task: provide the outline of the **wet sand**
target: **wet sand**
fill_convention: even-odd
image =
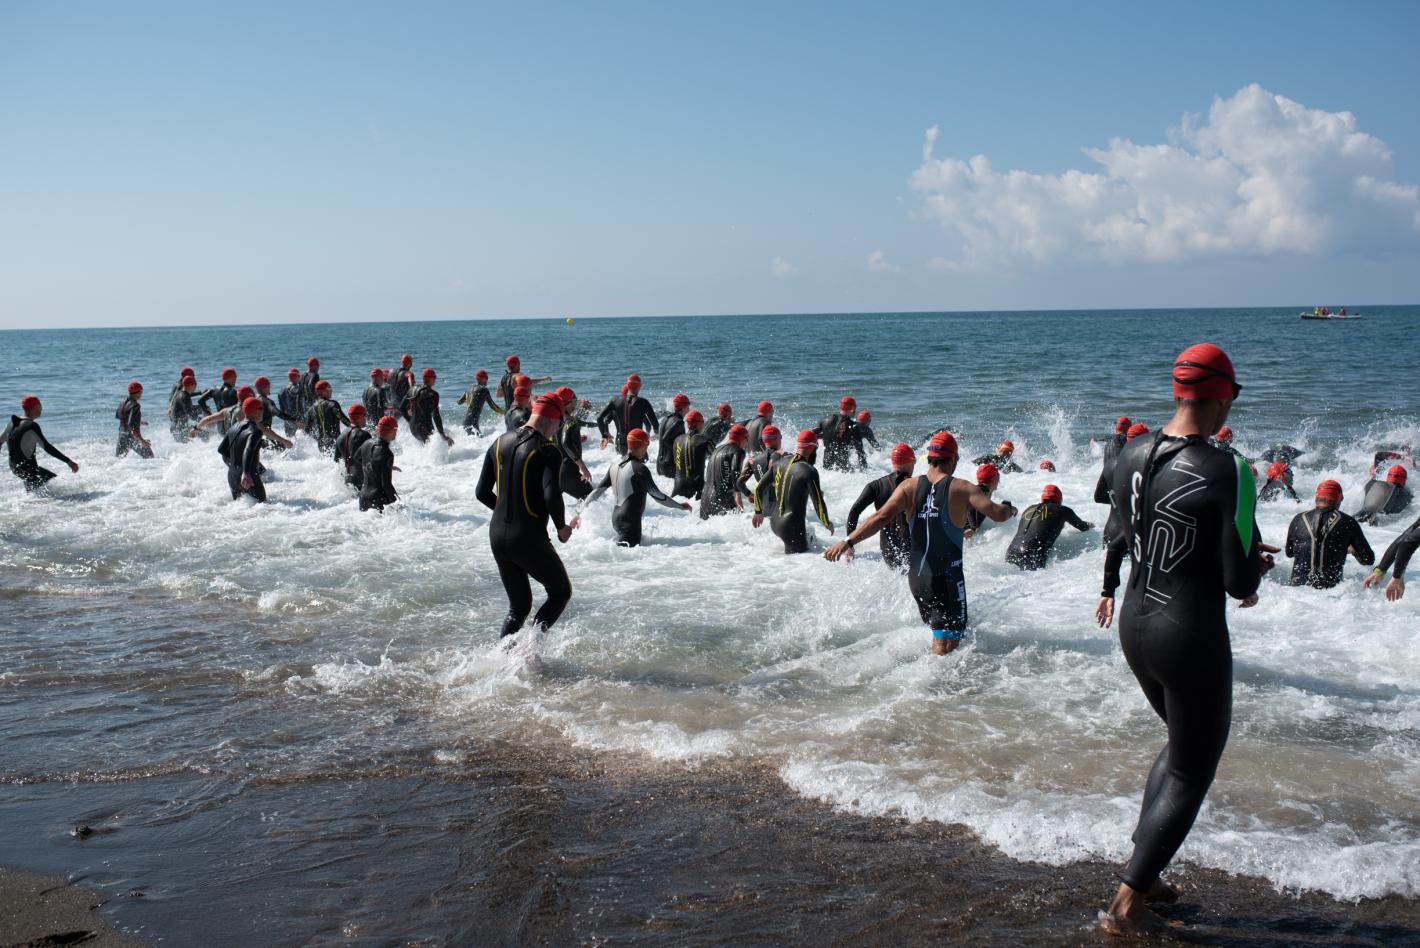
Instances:
[[[1102,943],[1091,927],[1114,887],[1114,866],[1094,862],[1053,868],[1010,860],[958,827],[849,815],[793,794],[772,772],[748,763],[691,769],[561,747],[532,749],[499,744],[445,765],[416,764],[273,783],[257,776],[239,783],[188,773],[109,783],[38,783],[0,787],[0,838],[8,862],[66,874],[110,894],[100,912],[123,928],[180,944],[288,943],[330,939],[462,944],[591,943],[783,944],[788,943],[914,944],[945,941],[992,945]],[[1395,897],[1350,904],[1323,896],[1278,894],[1268,882],[1183,866],[1171,873],[1185,898],[1166,913],[1187,925],[1181,936],[1198,943],[1249,946],[1309,944],[1420,945],[1420,901]],[[75,918],[39,903],[27,909],[42,931],[59,931]],[[30,904],[6,883],[4,908]],[[79,822],[95,830],[84,837],[69,832]]]
[[[58,877],[0,867],[0,946],[20,945],[43,948],[80,944],[97,948],[128,948],[145,944],[142,940],[116,931],[97,911],[105,898],[101,893],[73,885]]]

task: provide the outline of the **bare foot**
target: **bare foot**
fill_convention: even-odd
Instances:
[[[1177,902],[1180,897],[1180,892],[1160,879],[1155,882],[1153,886],[1144,896],[1146,901],[1161,904],[1171,904]]]
[[[1117,937],[1133,939],[1152,939],[1169,935],[1172,931],[1171,927],[1158,915],[1150,910],[1140,907],[1127,916],[1106,913],[1101,917],[1098,927],[1099,931],[1105,934]]]
[[[948,654],[956,649],[961,641],[957,639],[933,639],[932,651],[934,655],[942,656]]]

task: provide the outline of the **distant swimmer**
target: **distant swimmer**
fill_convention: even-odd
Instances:
[[[819,444],[817,436],[813,430],[802,430],[796,439],[796,453],[775,459],[766,478],[760,480],[754,493],[755,511],[751,524],[757,529],[768,515],[774,533],[782,540],[786,554],[806,553],[810,547],[806,519],[813,515],[832,535],[834,527],[830,519],[820,484],[818,470],[813,466]]]
[[[334,453],[335,460],[342,465],[345,481],[359,491],[362,483],[362,471],[354,458],[361,446],[373,436],[365,427],[368,413],[364,403],[353,403],[348,407],[347,414],[352,424],[340,435],[335,444]]]
[[[252,381],[256,397],[263,403],[263,413],[261,419],[261,425],[268,430],[272,428],[276,419],[281,418],[288,425],[297,420],[295,417],[286,415],[278,402],[270,397],[270,379],[265,376],[258,376]],[[293,446],[292,442],[286,439],[268,440],[267,448],[285,449]]]
[[[514,388],[512,402],[504,412],[504,423],[506,431],[513,431],[524,426],[532,414],[532,390],[530,385],[519,385]]]
[[[718,404],[716,417],[708,422],[705,428],[704,433],[712,449],[719,445],[727,435],[730,428],[735,424],[731,407],[728,403],[722,402]]]
[[[1336,480],[1324,480],[1317,486],[1314,509],[1297,515],[1290,524],[1285,546],[1286,555],[1294,560],[1289,584],[1323,589],[1335,587],[1342,580],[1345,560],[1349,552],[1361,565],[1369,566],[1375,562],[1375,556],[1359,524],[1353,518],[1338,509],[1343,496],[1341,486]]]
[[[1083,520],[1069,507],[1064,505],[1062,491],[1055,484],[1047,484],[1043,489],[1040,502],[1026,508],[1021,514],[1016,534],[1009,545],[1005,555],[1006,561],[1022,570],[1033,571],[1043,568],[1066,523],[1083,532],[1093,529],[1094,524]]]
[[[1301,502],[1293,487],[1293,473],[1289,465],[1284,462],[1273,462],[1268,465],[1267,472],[1267,480],[1259,492],[1258,498],[1259,502],[1270,502],[1285,496],[1296,502]]]
[[[598,416],[597,422],[601,437],[601,448],[606,448],[613,440],[612,426],[615,426],[615,440],[616,450],[623,455],[627,454],[626,436],[629,431],[638,428],[648,433],[658,430],[656,415],[650,402],[640,396],[641,379],[638,374],[633,373],[628,376],[623,394],[612,398]]]
[[[132,452],[145,459],[154,457],[151,442],[142,435],[142,426],[146,424],[142,419],[141,400],[143,392],[143,385],[136,380],[130,382],[127,387],[127,398],[121,403],[116,411],[115,416],[119,423],[118,439],[115,451],[115,456],[122,457]]]
[[[871,426],[872,418],[871,414],[867,409],[859,411],[856,420],[856,425],[854,429],[854,436],[857,443],[856,447],[860,458],[864,453],[862,445],[867,444],[875,450],[879,448],[879,443]]]
[[[1409,507],[1412,501],[1412,494],[1407,486],[1408,472],[1404,466],[1394,465],[1386,473],[1384,481],[1372,479],[1364,486],[1361,511],[1355,516],[1359,523],[1374,524],[1379,522],[1380,518],[1400,513]]]
[[[884,507],[901,484],[912,477],[916,459],[913,449],[905,443],[899,443],[892,448],[890,456],[892,468],[889,473],[867,483],[850,509],[846,522],[846,532],[850,537],[858,526],[860,517],[870,505],[877,509]],[[900,515],[885,524],[878,532],[883,561],[892,569],[900,570],[907,566],[911,541],[911,532],[906,509]]]
[[[220,385],[215,388],[206,390],[197,397],[198,404],[209,413],[239,406],[240,400],[237,395],[237,389],[236,384],[238,376],[236,370],[230,367],[221,369],[220,378]],[[207,406],[208,401],[212,403],[210,412]]]
[[[593,489],[591,474],[583,458],[583,447],[586,440],[584,416],[591,405],[590,401],[577,399],[574,391],[569,387],[563,386],[556,391],[562,401],[564,414],[559,434],[559,444],[562,454],[559,476],[559,482],[564,493],[577,499],[582,499],[588,496]]]
[[[325,380],[319,380],[314,384],[315,401],[308,406],[303,421],[305,431],[316,440],[320,451],[324,453],[331,453],[340,434],[342,426],[350,427],[350,420],[341,407],[331,396],[331,384]]]
[[[813,430],[823,447],[823,461],[825,469],[848,471],[852,469],[851,455],[856,449],[859,466],[866,466],[866,459],[861,442],[856,433],[856,422],[854,415],[857,409],[856,400],[851,396],[843,396],[840,401],[839,413],[824,417]]]
[[[234,501],[244,495],[252,497],[256,502],[265,502],[268,497],[261,477],[263,470],[260,459],[260,452],[264,438],[259,422],[263,407],[260,401],[254,395],[241,402],[240,409],[244,420],[228,427],[217,450],[227,466],[227,479]]]
[[[190,439],[200,435],[204,429],[214,426],[224,435],[233,428],[245,424],[248,419],[244,412],[246,399],[254,399],[264,407],[253,421],[268,441],[289,449],[294,446],[290,440],[280,436],[264,423],[265,405],[257,395],[253,387],[244,385],[235,389],[239,401],[230,407],[216,412],[198,420],[188,435]]]
[[[393,390],[386,382],[384,369],[372,366],[369,373],[369,382],[361,397],[361,402],[365,409],[367,418],[377,419],[385,415],[394,413]]]
[[[1225,451],[1234,456],[1240,457],[1243,455],[1233,446],[1234,434],[1231,428],[1225,425],[1213,437],[1209,439],[1210,444],[1214,447]]]
[[[500,379],[494,393],[495,397],[501,399],[505,410],[512,405],[514,392],[517,385],[517,377],[522,374],[520,358],[516,355],[508,355],[505,360],[506,371]],[[552,375],[537,377],[527,377],[528,385],[545,382],[552,381]]]
[[[1048,459],[1043,459],[1038,466],[1038,470],[1048,473],[1058,473],[1056,466],[1052,460]]]
[[[1410,454],[1410,446],[1406,445],[1399,449],[1380,449],[1375,452],[1369,470],[1370,476],[1374,477],[1377,471],[1387,464],[1394,461],[1411,466],[1415,466],[1414,458]]]
[[[699,410],[692,410],[684,417],[685,431],[677,438],[672,448],[674,482],[671,496],[683,496],[698,500],[704,488],[706,462],[711,446],[709,440],[703,435],[704,419]]]
[[[615,505],[611,518],[618,546],[638,547],[642,540],[642,524],[647,496],[666,507],[688,511],[692,508],[690,504],[674,500],[658,487],[645,461],[651,437],[644,430],[637,428],[627,433],[628,454],[613,464],[587,499],[586,504],[594,503],[607,489],[612,489]]]
[[[758,404],[756,417],[745,423],[748,436],[746,450],[752,455],[763,450],[762,433],[765,427],[773,424],[775,410],[773,404],[767,400],[763,400]]]
[[[305,411],[308,406],[300,382],[300,371],[293,367],[288,370],[288,384],[278,393],[278,403],[284,417],[296,421],[286,421],[284,425],[285,432],[288,437],[295,435],[305,415]]]
[[[482,434],[481,427],[482,410],[486,407],[501,416],[506,410],[497,404],[488,388],[489,375],[486,370],[480,369],[476,371],[474,384],[468,387],[458,399],[457,404],[465,406],[466,411],[462,426],[467,434]]]
[[[365,439],[356,452],[353,461],[359,472],[359,507],[363,512],[372,508],[382,513],[384,508],[398,501],[398,495],[392,481],[392,473],[398,469],[394,464],[392,445],[397,436],[399,425],[398,419],[386,414],[376,421],[376,435]]]
[[[917,604],[922,621],[931,629],[933,654],[945,655],[957,648],[969,622],[963,568],[963,530],[968,509],[977,509],[996,522],[1006,521],[1017,512],[1012,506],[993,503],[974,483],[952,477],[958,462],[958,449],[954,436],[943,430],[934,435],[926,447],[927,465],[926,474],[905,480],[897,487],[890,499],[845,538],[824,552],[825,559],[852,558],[856,545],[905,516],[910,519],[910,547],[907,573],[909,589]]]
[[[702,519],[742,509],[741,491],[737,488],[739,477],[745,466],[746,454],[744,447],[748,438],[748,431],[743,425],[735,424],[728,429],[724,440],[710,455],[705,464],[705,482],[701,497],[699,514]]]
[[[1385,588],[1385,597],[1387,601],[1394,602],[1403,598],[1405,585],[1404,574],[1411,558],[1420,543],[1420,517],[1414,522],[1389,545],[1379,562],[1363,582],[1363,588],[1369,588],[1379,585],[1388,570],[1392,570],[1392,578]]]
[[[977,489],[990,499],[1000,482],[1000,471],[992,464],[981,464],[976,467],[975,477]],[[981,530],[988,519],[985,512],[971,505],[967,510],[963,535],[964,539],[969,539]]]
[[[434,386],[437,380],[437,371],[426,366],[421,373],[421,382],[407,393],[401,405],[402,412],[408,420],[411,436],[424,443],[436,432],[449,447],[455,443],[445,432],[440,407],[440,395]]]
[[[27,491],[32,491],[43,486],[58,475],[38,465],[36,457],[37,450],[41,449],[51,456],[65,464],[76,474],[79,470],[79,465],[53,446],[45,437],[37,421],[42,416],[42,404],[38,397],[31,394],[21,398],[22,416],[11,415],[9,423],[0,438],[7,448],[9,465],[13,473],[22,481]],[[1398,568],[1403,571],[1404,563]]]
[[[656,473],[663,477],[676,477],[676,468],[674,454],[675,443],[686,430],[685,419],[691,404],[690,399],[683,393],[677,393],[672,400],[672,412],[661,419],[657,432],[657,446]]]
[[[320,363],[318,358],[313,356],[307,359],[307,371],[302,375],[300,383],[307,409],[321,397],[319,393],[319,384],[322,380],[319,373]]]
[[[1116,457],[1126,442],[1126,434],[1133,421],[1127,416],[1121,415],[1115,420],[1114,432],[1111,436],[1099,440],[1102,446],[1102,457],[1106,464]]]
[[[1259,456],[1259,460],[1269,463],[1281,462],[1290,465],[1299,457],[1305,454],[1304,450],[1282,443],[1276,443],[1266,450]]]
[[[197,420],[204,415],[195,401],[197,383],[194,376],[188,375],[182,377],[169,399],[168,407],[169,427],[175,441],[187,441],[189,432]]]
[[[1206,342],[1183,350],[1173,365],[1174,415],[1158,435],[1128,443],[1117,461],[1112,491],[1124,525],[1113,546],[1129,550],[1133,571],[1120,615],[1119,632],[1123,653],[1147,700],[1166,725],[1168,738],[1147,779],[1131,857],[1120,878],[1124,879],[1100,927],[1107,934],[1136,937],[1161,934],[1168,926],[1144,903],[1175,894],[1158,878],[1188,834],[1213,778],[1229,735],[1232,698],[1232,660],[1226,614],[1226,595],[1253,606],[1263,573],[1271,567],[1254,518],[1255,485],[1247,462],[1211,447],[1207,439],[1219,430],[1241,388],[1226,353]],[[1096,617],[1103,628],[1113,620],[1118,573],[1107,577]]]
[[[974,459],[972,463],[977,465],[990,464],[994,466],[1002,473],[1020,473],[1022,469],[1012,458],[1015,451],[1015,446],[1012,440],[1005,440],[998,445],[995,453],[987,454]]]
[[[758,486],[767,478],[775,460],[782,456],[781,447],[782,437],[778,427],[771,424],[763,427],[760,432],[761,446],[757,451],[747,452],[746,461],[737,481],[737,489],[744,497],[754,500]],[[772,502],[772,495],[765,495],[766,502]],[[749,482],[752,478],[756,482],[752,488]],[[765,513],[772,514],[773,510],[766,510]],[[747,446],[749,437],[747,429]]]
[[[515,431],[500,434],[485,455],[476,492],[477,499],[494,512],[489,524],[490,546],[511,606],[500,633],[504,637],[515,634],[523,625],[532,609],[531,577],[544,587],[547,598],[534,617],[535,627],[548,628],[557,620],[571,599],[572,587],[564,566],[546,532],[550,520],[561,543],[569,541],[576,524],[567,524],[559,479],[561,453],[555,441],[562,419],[561,400],[549,392],[536,399],[527,425]]]
[[[416,385],[413,369],[413,358],[411,353],[405,353],[401,356],[399,365],[388,380],[389,391],[386,396],[389,401],[389,407],[399,412],[409,391]]]
[[[180,369],[180,373],[178,381],[174,383],[169,392],[169,400],[183,388],[183,384],[186,379],[190,377],[194,379],[194,387],[195,385],[195,371],[189,366],[185,366]]]

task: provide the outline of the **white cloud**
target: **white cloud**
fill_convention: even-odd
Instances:
[[[779,279],[784,279],[797,274],[798,270],[794,265],[787,260],[781,257],[775,257],[770,261],[769,270],[772,277]]]
[[[1069,170],[1059,174],[1036,174],[1019,170],[997,171],[982,154],[965,161],[933,156],[941,132],[935,125],[925,133],[921,164],[910,177],[910,186],[922,195],[921,215],[938,222],[954,239],[954,252],[933,259],[929,267],[984,266],[1021,258],[1036,261],[1172,261],[1223,254],[1381,253],[1417,239],[1420,229],[1420,188],[1392,180],[1390,151],[1383,141],[1358,130],[1354,114],[1310,109],[1253,84],[1213,103],[1207,116],[1187,115],[1169,134],[1170,144],[1139,145],[1125,139],[1112,139],[1108,147],[1083,150],[1102,171]]]
[[[867,266],[870,271],[881,273],[891,273],[898,272],[900,268],[886,260],[884,252],[880,250],[876,250],[867,255]]]

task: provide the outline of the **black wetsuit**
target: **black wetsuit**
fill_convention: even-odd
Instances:
[[[343,465],[346,483],[350,484],[358,490],[362,484],[362,471],[355,459],[356,453],[364,443],[372,439],[373,435],[367,428],[350,426],[337,439],[334,449],[335,460]]]
[[[648,495],[664,506],[680,510],[680,504],[664,493],[655,483],[648,466],[641,460],[628,456],[612,465],[588,499],[588,503],[595,501],[608,489],[612,490],[615,503],[612,519],[618,545],[632,547],[640,545],[642,538],[642,520]]]
[[[759,415],[744,424],[749,435],[746,444],[746,451],[751,454],[762,451],[764,447],[761,438],[763,428],[773,423],[772,416]]]
[[[1307,452],[1289,445],[1279,443],[1267,449],[1260,455],[1259,460],[1269,463],[1280,462],[1290,465],[1296,459]]]
[[[332,452],[341,432],[341,425],[350,426],[350,422],[337,402],[329,398],[319,398],[307,409],[304,419],[306,433],[316,439],[319,449],[323,452]]]
[[[307,407],[316,403],[319,398],[315,388],[320,379],[318,369],[309,369],[301,378],[299,382],[304,402]]]
[[[812,502],[812,513],[826,529],[832,529],[820,484],[819,473],[812,462],[796,453],[775,459],[767,476],[759,481],[754,493],[755,511],[770,517],[772,530],[783,542],[786,555],[808,552],[807,518],[810,514],[809,506]]]
[[[746,454],[742,446],[726,440],[713,450],[706,461],[703,487],[699,512],[701,519],[730,512],[736,509],[735,500],[739,490],[738,482],[745,463]]]
[[[1102,534],[1102,539],[1107,551],[1111,542],[1119,535],[1123,528],[1123,522],[1112,492],[1113,479],[1118,457],[1122,447],[1122,442],[1112,454],[1107,453],[1094,493],[1093,499],[1096,504],[1108,504],[1109,511]],[[1124,436],[1119,436],[1121,443]]]
[[[571,583],[547,533],[548,521],[560,530],[565,526],[565,515],[558,475],[561,459],[560,448],[530,427],[500,435],[486,452],[475,496],[494,512],[489,525],[490,545],[511,606],[502,628],[502,636],[514,635],[522,626],[532,608],[531,576],[545,588],[547,600],[534,616],[534,622],[544,628],[553,625],[571,599]]]
[[[382,512],[385,506],[392,504],[399,498],[391,480],[395,459],[390,444],[379,437],[370,436],[357,450],[354,457],[354,466],[359,470],[359,506],[362,511],[374,508]]]
[[[398,415],[403,412],[405,399],[416,383],[411,369],[402,367],[390,375],[387,397],[388,401],[387,413]]]
[[[1364,524],[1376,524],[1383,517],[1402,512],[1409,507],[1412,500],[1412,494],[1405,485],[1396,485],[1386,481],[1372,478],[1363,488],[1362,507],[1355,517],[1357,521]]]
[[[1102,440],[1102,455],[1106,468],[1110,468],[1113,460],[1117,458],[1123,447],[1127,442],[1127,435],[1123,433],[1116,433]],[[1104,503],[1097,499],[1096,503]]]
[[[27,490],[33,490],[42,486],[57,475],[53,472],[39,466],[36,459],[37,449],[42,449],[51,456],[69,465],[74,464],[69,458],[48,442],[36,421],[12,415],[9,424],[0,438],[7,445],[9,465],[12,471],[24,484]]]
[[[141,434],[142,414],[140,402],[130,396],[119,407],[116,413],[119,424],[119,431],[115,454],[119,457],[125,456],[131,451],[146,459],[154,457],[152,451],[144,441]]]
[[[170,423],[170,430],[175,440],[180,442],[188,440],[189,433],[196,423],[203,415],[195,402],[196,395],[180,388],[169,397],[168,412]]]
[[[565,415],[559,438],[562,458],[559,470],[559,483],[564,493],[577,499],[583,499],[592,492],[593,486],[589,480],[583,480],[580,462],[583,456],[583,436],[584,420],[577,415]]]
[[[865,459],[863,444],[865,443],[876,449],[880,447],[874,431],[870,425],[855,421],[854,436],[857,443],[857,449],[860,459]]]
[[[516,371],[508,370],[502,375],[496,387],[495,396],[501,400],[505,411],[512,406],[513,402],[515,386],[513,381],[516,376],[522,373],[520,369]]]
[[[871,481],[865,486],[848,513],[844,535],[851,535],[858,525],[860,516],[870,504],[876,509],[882,508],[888,501],[898,486],[911,475],[895,471]],[[879,544],[884,562],[894,569],[901,569],[907,564],[911,541],[910,524],[905,514],[895,520],[884,525],[879,534]]]
[[[264,439],[262,431],[254,421],[243,421],[229,427],[217,448],[227,465],[228,482],[234,501],[245,493],[259,502],[265,502],[267,498],[264,484],[261,479],[260,449]],[[242,474],[250,475],[252,485],[249,489],[241,486]]]
[[[602,438],[612,438],[611,425],[616,425],[615,438],[616,450],[623,455],[627,455],[626,437],[630,430],[640,428],[649,434],[658,430],[655,413],[649,402],[638,395],[628,394],[614,396],[597,417],[597,424]]]
[[[676,460],[674,454],[674,448],[677,441],[686,431],[684,417],[678,413],[673,412],[660,420],[657,435],[656,473],[663,477],[676,477]]]
[[[217,388],[205,390],[198,398],[199,406],[205,406],[209,398],[213,403],[213,409],[209,414],[237,405],[239,400],[236,387],[231,383],[223,381]]]
[[[392,402],[392,390],[388,385],[371,383],[366,388],[362,394],[362,403],[366,409],[367,417],[373,422],[386,415],[397,415],[396,407]]]
[[[1146,783],[1133,853],[1121,878],[1137,892],[1148,892],[1186,837],[1209,788],[1228,737],[1231,716],[1232,660],[1226,613],[1228,595],[1241,600],[1256,592],[1264,568],[1254,513],[1255,483],[1246,461],[1213,448],[1200,436],[1177,438],[1157,434],[1132,440],[1119,456],[1112,489],[1125,527],[1111,549],[1128,550],[1132,563],[1131,581],[1119,614],[1119,635],[1124,655],[1151,706],[1167,725],[1168,742],[1156,759]],[[1110,595],[1119,584],[1118,569],[1108,575],[1104,587]]]
[[[1420,543],[1420,517],[1398,536],[1386,549],[1380,561],[1374,571],[1382,575],[1388,570],[1392,570],[1394,578],[1403,579],[1409,562]]]
[[[861,440],[857,435],[857,422],[852,418],[840,413],[825,417],[814,429],[821,441],[824,467],[828,469],[847,471],[852,469],[851,452],[856,449],[860,468],[866,465],[866,458]]]
[[[287,419],[284,426],[287,437],[294,436],[297,429],[296,420],[304,419],[306,410],[309,406],[305,399],[300,383],[298,381],[289,383],[278,393],[278,402],[283,416]]]
[[[524,426],[531,417],[531,408],[513,405],[508,408],[504,414],[505,431],[513,431]]]
[[[401,404],[401,409],[409,420],[410,433],[421,442],[427,441],[436,429],[440,437],[446,437],[442,421],[439,392],[422,382],[408,392]]]
[[[727,435],[730,428],[735,424],[731,418],[722,418],[717,416],[707,422],[702,432],[712,448],[719,446]]]
[[[754,500],[758,490],[758,485],[763,483],[768,477],[774,461],[782,455],[764,446],[757,451],[747,453],[745,463],[737,478],[736,489],[747,498]],[[763,500],[772,506],[772,495],[766,494]],[[751,478],[755,478],[756,486],[752,489],[748,483]],[[768,516],[774,512],[770,509],[761,511]]]
[[[1038,570],[1044,566],[1050,552],[1066,523],[1083,532],[1090,528],[1070,507],[1051,501],[1043,501],[1026,508],[1021,514],[1016,533],[1008,547],[1005,556],[1006,561],[1024,570]]]
[[[972,531],[973,535],[980,532],[988,522],[991,522],[985,513],[969,506],[966,513],[966,520],[964,529]],[[991,499],[991,493],[987,491],[977,483],[976,488],[986,494]],[[1006,500],[1000,503],[1008,503]]]
[[[1374,553],[1355,519],[1335,508],[1317,507],[1294,517],[1290,525],[1285,546],[1286,555],[1294,560],[1290,582],[1294,586],[1308,585],[1317,588],[1332,588],[1342,580],[1347,551],[1353,548],[1357,563],[1369,566],[1375,562]]]
[[[1274,501],[1284,495],[1295,501],[1301,501],[1292,485],[1281,479],[1268,479],[1259,492],[1258,501]]]
[[[1236,457],[1243,457],[1242,453],[1233,446],[1231,442],[1226,442],[1213,438],[1209,438],[1209,444],[1214,447]]]
[[[500,415],[504,414],[505,409],[499,407],[495,402],[487,386],[482,383],[474,383],[460,396],[456,403],[466,406],[466,412],[463,422],[464,431],[469,434],[481,434],[481,417],[485,406]]]
[[[932,629],[935,637],[960,639],[966,628],[968,615],[963,568],[963,529],[951,519],[949,502],[952,477],[943,477],[934,484],[923,474],[916,478],[910,530],[908,577],[909,589],[917,603],[921,620]]]
[[[1022,472],[1022,468],[1012,460],[1012,455],[998,454],[986,454],[975,459],[971,462],[976,465],[993,464],[1002,474]]]
[[[681,496],[699,499],[704,488],[706,460],[710,452],[710,444],[703,434],[687,431],[677,438],[672,448],[674,481],[673,485],[672,496]]]

